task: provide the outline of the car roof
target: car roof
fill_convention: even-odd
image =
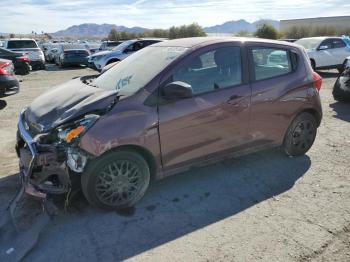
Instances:
[[[176,47],[194,48],[213,44],[227,42],[239,42],[260,43],[266,43],[282,45],[294,47],[299,47],[293,43],[281,41],[266,39],[257,38],[241,37],[192,37],[190,38],[184,38],[165,41],[160,42],[153,45],[152,46]]]
[[[9,39],[5,40],[7,41],[35,41],[35,39],[27,38],[11,38]]]
[[[61,45],[62,49],[67,50],[86,50],[86,47],[82,44],[63,44]]]
[[[307,37],[299,39],[299,40],[304,39],[311,39],[324,40],[329,38],[336,39],[341,39],[341,37],[333,36],[321,36],[317,37]]]

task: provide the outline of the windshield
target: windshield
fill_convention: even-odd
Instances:
[[[12,41],[8,41],[8,47],[6,48],[36,48],[38,47],[35,41],[31,40],[10,40]]]
[[[151,46],[146,48],[145,48],[121,61],[121,62],[104,73],[95,80],[93,84],[100,88],[111,90],[122,90],[124,94],[129,95],[134,93],[145,86],[149,82],[168,65],[178,57],[184,53],[189,48],[177,47],[155,47]]]
[[[124,51],[125,47],[126,48],[131,44],[135,42],[135,41],[130,40],[128,41],[123,42],[112,49],[114,51]]]
[[[320,43],[323,39],[315,38],[306,38],[304,39],[297,40],[296,42],[293,43],[303,46],[306,49],[313,49],[317,48]]]

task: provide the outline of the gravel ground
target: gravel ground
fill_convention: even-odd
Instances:
[[[335,102],[330,94],[337,75],[334,71],[323,72],[324,83],[321,92],[324,116],[314,145],[307,155],[290,159],[277,150],[269,150],[176,175],[153,184],[143,200],[132,209],[121,212],[105,212],[89,207],[79,192],[72,199],[70,206],[65,211],[61,200],[55,200],[60,210],[44,228],[34,232],[36,209],[33,205],[21,208],[23,226],[19,235],[8,233],[10,225],[0,219],[0,260],[14,261],[23,256],[25,261],[116,261],[128,259],[132,261],[350,261],[350,132],[350,105]],[[38,71],[22,77],[21,92],[14,96],[0,99],[0,128],[1,132],[0,149],[0,218],[5,218],[7,204],[19,186],[16,174],[18,170],[14,146],[17,117],[21,108],[27,105],[37,96],[54,85],[68,80],[74,77],[94,73],[89,69],[74,69],[58,70],[53,66],[49,66],[48,71]]]

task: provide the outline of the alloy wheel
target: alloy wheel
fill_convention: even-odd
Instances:
[[[111,163],[101,170],[102,171],[98,174],[95,186],[96,194],[97,198],[103,203],[107,205],[122,205],[131,201],[135,198],[142,187],[142,173],[136,163],[132,161],[128,160],[118,160]]]

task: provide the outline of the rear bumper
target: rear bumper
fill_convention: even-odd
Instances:
[[[17,79],[13,76],[0,76],[0,96],[6,96],[15,94],[19,92],[19,83]]]
[[[52,194],[60,194],[68,192],[70,185],[70,181],[69,172],[64,159],[62,159],[62,151],[57,147],[53,145],[43,145],[38,143],[29,133],[26,129],[24,123],[24,113],[22,112],[19,117],[16,150],[19,157],[19,162],[20,176],[27,194],[40,198],[45,198],[47,193]]]
[[[45,61],[40,60],[34,61],[30,60],[30,64],[32,68],[39,68],[37,67],[43,68],[45,65]]]

